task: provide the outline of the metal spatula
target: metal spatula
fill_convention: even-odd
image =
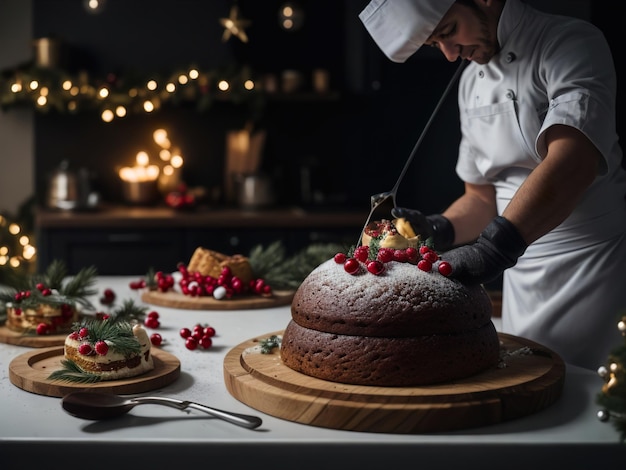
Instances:
[[[373,220],[377,220],[384,214],[387,218],[395,206],[396,208],[396,197],[398,189],[428,130],[442,105],[450,91],[468,62],[463,60],[458,67],[439,100],[424,128],[405,163],[403,168],[393,187],[390,191],[375,194],[371,196],[371,209],[369,214],[359,236],[356,246],[360,246],[363,233],[368,224]]]

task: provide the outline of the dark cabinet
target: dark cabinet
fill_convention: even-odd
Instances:
[[[151,268],[170,272],[174,270],[179,262],[188,262],[195,249],[200,246],[224,253],[249,255],[251,250],[258,245],[267,246],[276,241],[282,242],[289,256],[314,243],[335,243],[347,247],[356,242],[366,214],[356,213],[309,213],[298,210],[275,210],[266,212],[246,213],[234,210],[181,214],[167,209],[155,208],[138,209],[114,208],[94,213],[68,213],[40,210],[36,217],[37,243],[38,247],[37,264],[39,271],[43,271],[55,258],[64,261],[71,275],[88,266],[94,265],[100,275],[143,275]]]

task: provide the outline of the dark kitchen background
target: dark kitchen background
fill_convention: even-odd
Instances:
[[[125,204],[118,168],[132,164],[138,151],[150,148],[154,129],[165,128],[171,140],[177,143],[185,159],[181,177],[188,186],[207,188],[209,207],[218,209],[237,204],[225,196],[226,137],[229,132],[251,127],[266,133],[259,170],[271,177],[276,208],[299,207],[311,212],[362,212],[366,217],[371,194],[390,190],[458,64],[451,64],[434,51],[421,50],[404,64],[395,64],[384,57],[364,29],[357,16],[368,0],[302,0],[296,3],[277,0],[106,0],[98,14],[89,13],[84,0],[31,0],[33,39],[52,38],[63,46],[57,68],[114,85],[140,77],[165,75],[195,67],[201,70],[245,70],[260,85],[249,100],[227,95],[209,102],[200,95],[163,103],[155,113],[135,112],[105,123],[98,111],[34,113],[34,196],[38,205],[45,207],[50,177],[64,159],[74,168],[86,168],[104,204]],[[454,172],[459,135],[455,88],[453,89],[433,122],[400,188],[398,203],[430,213],[443,210],[463,189]],[[622,2],[579,0],[538,0],[528,2],[544,10],[587,18],[603,30],[613,48],[616,65],[624,62],[623,48],[618,47],[615,18],[625,18]],[[239,17],[250,22],[244,29],[249,42],[232,36],[224,42],[221,19],[228,17],[233,5],[239,7]],[[289,31],[280,27],[279,14],[285,3],[298,7],[300,26]],[[624,136],[624,99],[620,78],[618,126]],[[317,91],[313,77],[320,69],[328,76],[328,87]],[[300,82],[296,90],[283,90],[284,82],[294,71]]]

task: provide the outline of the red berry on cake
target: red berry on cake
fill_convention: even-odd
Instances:
[[[438,268],[439,273],[447,277],[448,276],[452,273],[452,266],[447,261],[443,261],[439,263]]]
[[[109,349],[109,348],[108,344],[104,341],[100,340],[95,343],[94,348],[96,353],[102,356],[106,355],[108,353]]]
[[[79,354],[87,356],[93,353],[93,350],[90,344],[86,343],[82,343],[78,348],[78,350]]]
[[[417,263],[417,267],[421,270],[426,272],[430,272],[432,269],[432,263],[426,259],[422,259]]]
[[[374,261],[369,261],[367,264],[367,270],[371,273],[376,275],[380,275],[385,269],[383,264],[381,261],[377,260],[372,260]]]
[[[403,262],[407,262],[408,258],[406,251],[403,249],[395,249],[393,253],[393,257],[394,261]]]
[[[432,251],[428,251],[428,252],[423,254],[423,259],[424,259],[432,263],[435,263],[439,258],[439,257],[436,252]]]
[[[360,267],[359,261],[357,259],[353,258],[348,258],[344,264],[344,269],[347,273],[351,274],[355,274],[359,271]]]
[[[347,258],[345,254],[343,253],[338,253],[334,255],[334,261],[338,264],[344,264]]]
[[[82,327],[78,332],[78,334],[80,338],[84,338],[88,336],[89,335],[89,331],[88,328],[84,327]]]
[[[407,257],[407,261],[412,263],[416,263],[418,259],[419,255],[419,253],[417,249],[413,247],[407,247],[405,250]]]

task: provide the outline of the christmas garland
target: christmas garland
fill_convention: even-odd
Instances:
[[[626,444],[626,315],[623,315],[617,326],[625,340],[621,346],[616,348],[610,353],[606,365],[602,366],[598,369],[598,375],[604,379],[605,383],[597,397],[597,404],[603,407],[598,413],[598,418],[604,422],[611,421],[616,429],[620,434],[622,442]]]
[[[234,65],[202,70],[192,65],[185,69],[174,70],[168,73],[137,74],[131,72],[121,75],[111,73],[103,77],[92,77],[85,70],[74,74],[64,69],[40,67],[31,62],[12,69],[3,70],[0,74],[0,108],[4,110],[19,107],[31,107],[41,112],[56,111],[60,113],[75,114],[82,111],[96,111],[109,114],[110,119],[122,117],[128,114],[147,113],[155,111],[167,104],[177,106],[186,103],[195,103],[197,111],[202,112],[212,107],[216,101],[227,101],[236,105],[246,105],[250,121],[259,117],[265,104],[265,95],[261,92],[256,75],[248,66]],[[108,121],[106,114],[102,114],[103,119]]]

